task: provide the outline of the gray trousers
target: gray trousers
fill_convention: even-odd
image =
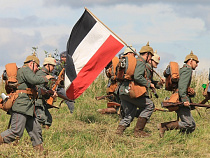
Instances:
[[[26,129],[28,133],[31,138],[32,144],[34,146],[41,144],[42,144],[43,141],[42,136],[42,130],[40,125],[36,118],[22,114],[14,112],[13,112],[11,116],[11,127],[12,128],[8,129],[0,134],[2,137],[5,143],[10,143],[23,136],[24,129],[26,128]]]
[[[35,110],[36,117],[39,123],[45,125],[51,126],[52,122],[52,116],[49,111],[47,107],[45,106],[47,105],[40,106],[39,107],[36,103]]]
[[[66,100],[65,101],[65,102],[67,105],[70,111],[70,113],[73,113],[74,109],[74,102],[70,102]],[[57,92],[63,95],[64,96],[66,96],[66,93],[64,88],[59,88],[58,86]]]
[[[128,127],[130,126],[130,124],[133,120],[136,115],[137,111],[137,107],[138,109],[139,107],[140,113],[138,117],[142,117],[147,119],[148,120],[151,116],[153,112],[155,107],[153,103],[149,97],[143,96],[142,96],[138,98],[131,98],[127,95],[120,95],[121,105],[123,108],[125,116],[122,119],[119,124],[120,125]]]
[[[176,112],[181,121],[178,122],[179,126],[181,129],[182,130],[188,133],[190,133],[194,131],[196,126],[195,122],[191,114],[191,112],[190,107],[181,106]]]

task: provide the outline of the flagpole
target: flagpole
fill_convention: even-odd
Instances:
[[[87,11],[93,16],[103,25],[112,33],[121,41],[128,47],[127,43],[125,42],[117,35],[107,26],[99,19],[88,9],[85,7],[86,12]]]
[[[95,18],[103,25],[112,33],[120,40],[128,47],[134,52],[134,54],[138,56],[139,58],[140,56],[135,52],[137,51],[135,51],[129,46],[128,46],[126,42],[125,42],[117,35],[107,26],[99,19],[88,9],[86,8],[88,7],[84,7],[86,11],[87,11]],[[155,72],[159,78],[161,78],[159,74],[154,70],[152,71]]]

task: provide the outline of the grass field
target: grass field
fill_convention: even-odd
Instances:
[[[152,134],[152,136],[148,138],[134,138],[133,133],[137,118],[132,122],[131,126],[126,129],[124,134],[122,137],[118,137],[115,132],[119,122],[119,116],[115,114],[109,115],[102,115],[97,113],[97,109],[106,107],[106,100],[97,101],[93,98],[97,96],[105,95],[105,90],[107,82],[106,78],[101,75],[93,83],[76,101],[75,106],[75,110],[73,114],[70,113],[66,105],[63,103],[60,109],[49,109],[53,117],[53,124],[49,130],[43,129],[44,148],[44,152],[40,157],[47,157],[53,158],[62,157],[101,157],[99,158],[112,157],[116,158],[123,157],[193,157],[210,157],[210,111],[203,108],[199,108],[202,117],[199,116],[196,110],[191,111],[196,123],[196,129],[191,135],[184,135],[175,130],[166,132],[164,138],[159,138],[159,134],[156,125],[158,123],[177,119],[175,112],[162,112],[158,111],[154,112],[149,122],[144,129]],[[30,138],[25,130],[23,137],[19,141],[18,145],[13,144],[2,144],[0,150],[0,157],[38,157],[40,156],[33,151]],[[192,87],[196,89],[197,94],[193,101],[197,103],[203,99],[202,92],[203,90],[201,86],[202,84],[207,82],[207,74],[194,74],[192,82]],[[152,98],[157,108],[161,108],[160,104],[166,96],[170,96],[170,93],[162,89],[157,91],[159,98]],[[9,116],[2,109],[0,112],[0,131],[4,131],[7,127],[9,120]],[[0,87],[2,91],[4,91],[2,87]],[[58,104],[60,100],[55,103]]]

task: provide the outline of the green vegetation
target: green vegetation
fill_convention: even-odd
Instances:
[[[166,132],[165,137],[161,139],[156,126],[157,123],[168,121],[177,119],[175,112],[162,112],[158,111],[154,112],[149,122],[144,129],[152,134],[152,136],[148,138],[135,138],[133,135],[133,131],[136,123],[136,119],[132,122],[131,126],[126,129],[123,136],[119,137],[114,134],[119,122],[119,116],[115,115],[101,115],[96,112],[98,108],[106,108],[106,100],[97,101],[93,98],[105,94],[106,84],[107,83],[106,78],[101,74],[93,83],[76,101],[75,106],[75,110],[72,115],[64,103],[59,110],[55,109],[49,109],[53,117],[53,123],[49,130],[43,129],[44,149],[44,153],[39,157],[48,157],[52,158],[56,157],[101,157],[99,158],[112,157],[116,158],[123,157],[206,157],[210,156],[210,126],[210,111],[203,108],[199,108],[202,118],[198,114],[196,110],[192,110],[192,114],[197,124],[196,130],[190,135],[184,135],[175,130]],[[18,145],[6,144],[1,145],[0,152],[0,157],[38,157],[38,153],[34,153],[31,143],[30,138],[25,130],[23,136]],[[207,74],[194,74],[192,82],[192,87],[196,89],[197,94],[193,101],[197,103],[203,99],[202,92],[202,84],[207,82]],[[156,90],[159,96],[158,100],[154,97],[152,98],[157,108],[161,108],[160,104],[166,96],[170,97],[170,92],[163,90]],[[9,116],[2,109],[0,112],[0,131],[6,130],[9,120]],[[58,105],[60,100],[55,103]],[[2,91],[4,89],[0,87]]]

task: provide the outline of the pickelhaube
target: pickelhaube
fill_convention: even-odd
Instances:
[[[197,56],[193,54],[193,51],[191,51],[191,53],[187,55],[184,61],[184,63],[187,63],[188,60],[192,59],[196,61],[196,62],[200,62],[199,61]]]
[[[56,66],[54,65],[56,65],[56,61],[51,55],[50,53],[48,56],[48,57],[45,58],[43,64],[44,65],[48,64]]]
[[[38,64],[39,67],[40,63],[40,62],[35,53],[35,52],[31,55],[27,56],[26,61],[25,59],[24,63],[29,63],[27,62],[33,61],[37,64]]]
[[[159,64],[160,60],[160,56],[158,55],[157,54],[157,50],[155,50],[154,55],[154,57],[153,55],[151,59],[155,61],[155,62]]]
[[[150,52],[153,56],[154,54],[154,52],[152,47],[150,47],[149,42],[149,40],[146,45],[147,46],[142,46],[141,50],[139,51],[140,55],[142,53]]]
[[[137,51],[136,50],[133,46],[132,48],[132,45],[128,46],[130,47],[126,47],[123,54],[125,55],[129,53],[133,53]]]

